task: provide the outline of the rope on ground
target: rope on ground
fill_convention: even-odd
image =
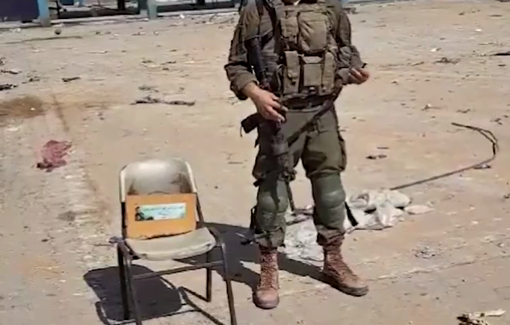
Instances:
[[[456,123],[451,124],[457,127],[465,128],[479,133],[487,139],[492,145],[492,155],[491,157],[473,165],[454,170],[449,172],[434,176],[424,179],[401,185],[389,189],[391,190],[399,190],[419,185],[461,173],[468,170],[474,169],[487,164],[493,161],[496,157],[499,151],[499,146],[497,137],[490,131],[482,128],[473,126]]]

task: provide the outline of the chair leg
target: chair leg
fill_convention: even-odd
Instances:
[[[212,300],[212,268],[208,267],[206,270],[206,298],[207,302],[211,302]],[[206,255],[206,261],[207,263],[211,262],[212,258],[212,251],[209,251]]]
[[[139,305],[138,304],[136,293],[136,289],[134,283],[133,275],[131,269],[132,265],[130,260],[128,260],[126,264],[128,291],[132,305],[132,311],[134,315],[136,325],[143,325],[142,322]]]
[[[130,317],[130,312],[128,299],[127,288],[126,277],[126,273],[125,260],[122,252],[119,247],[117,249],[118,265],[119,271],[120,287],[122,303],[123,311],[123,320],[128,320]]]
[[[222,257],[224,276],[226,287],[228,301],[231,321],[231,325],[237,325],[237,321],[235,307],[233,292],[231,284],[231,276],[229,272],[227,257],[225,244],[222,241],[220,244],[220,249]]]

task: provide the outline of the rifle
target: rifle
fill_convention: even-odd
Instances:
[[[293,163],[290,159],[289,154],[289,145],[283,133],[279,122],[269,121],[263,118],[259,113],[255,113],[244,119],[241,123],[243,130],[250,130],[250,132],[261,123],[267,123],[271,129],[273,135],[271,141],[272,152],[279,166],[278,171],[283,177],[285,182],[291,209],[293,212],[295,209],[295,204],[290,186],[290,182],[295,179],[295,173]],[[261,88],[266,90],[270,90],[270,81],[266,70],[262,61],[261,42],[260,35],[247,41],[248,51],[248,60],[253,69]],[[258,180],[254,185],[259,186]]]

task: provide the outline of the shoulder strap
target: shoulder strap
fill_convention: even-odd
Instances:
[[[264,8],[268,12],[273,26],[272,30],[268,34],[261,36],[261,42],[262,46],[271,40],[275,34],[275,30],[279,27],[279,22],[282,16],[283,4],[280,0],[255,0],[257,9],[259,16],[260,21],[264,13]],[[260,34],[260,23],[259,25],[259,36]]]

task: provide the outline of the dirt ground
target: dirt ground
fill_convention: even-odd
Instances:
[[[392,324],[437,325],[457,324],[456,318],[460,313],[503,308],[510,312],[510,218],[510,169],[510,57],[491,54],[510,51],[509,4],[492,1],[418,1],[406,3],[362,5],[352,17],[354,40],[374,77],[365,85],[347,87],[337,103],[341,127],[348,146],[349,162],[344,178],[348,192],[394,186],[472,164],[491,156],[490,144],[477,133],[452,126],[452,121],[490,129],[499,139],[501,152],[489,169],[474,170],[404,190],[415,202],[432,204],[434,212],[405,219],[395,227],[378,232],[355,232],[348,238],[346,254],[354,269],[370,281],[371,293],[363,298],[350,298],[317,281],[314,267],[282,257],[281,306],[273,311],[260,311],[251,304],[251,286],[256,280],[257,268],[254,247],[241,247],[235,233],[244,231],[249,222],[248,213],[255,195],[250,172],[255,154],[254,135],[239,137],[239,121],[254,110],[250,102],[239,102],[229,90],[223,68],[237,16],[233,14],[164,18],[152,22],[121,19],[63,27],[61,36],[54,36],[54,28],[5,31],[0,35],[1,55],[7,59],[1,69],[20,69],[21,74],[0,73],[0,83],[19,84],[17,88],[0,92],[0,247],[0,324],[117,324],[121,319],[114,249],[108,245],[108,238],[119,233],[118,172],[123,165],[140,159],[178,156],[190,161],[197,178],[206,218],[217,226],[225,235],[235,276],[234,287],[239,324]],[[221,276],[214,274],[214,302],[206,303],[189,294],[181,301],[173,287],[185,287],[203,294],[205,287],[204,270],[168,277],[172,287],[160,281],[141,282],[139,289],[147,324],[228,324],[228,311]],[[35,168],[42,146],[50,139],[72,141],[68,165],[47,173]],[[297,181],[293,185],[299,205],[311,204],[309,186],[300,167]],[[169,100],[195,101],[194,107],[158,104],[132,105],[134,101],[148,95]],[[489,320],[492,325],[510,324],[509,313]],[[384,160],[367,160],[368,154],[387,154]],[[81,77],[66,84],[61,78]],[[157,91],[140,90],[141,86],[154,87]]]

